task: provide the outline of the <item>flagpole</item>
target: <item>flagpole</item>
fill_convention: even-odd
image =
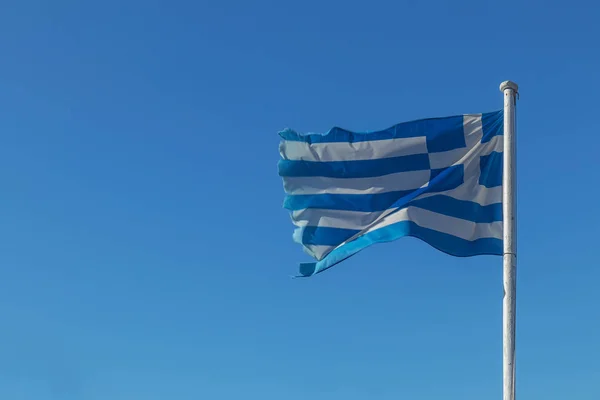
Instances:
[[[503,308],[503,400],[515,400],[515,339],[516,317],[516,255],[517,251],[516,224],[516,142],[515,138],[516,128],[516,102],[518,91],[518,85],[510,81],[505,81],[499,86],[504,96],[504,113],[503,188],[503,282],[504,289]]]

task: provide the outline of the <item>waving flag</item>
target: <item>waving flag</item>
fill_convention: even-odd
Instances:
[[[503,111],[489,113],[464,115],[420,120],[402,123],[385,130],[374,132],[356,133],[335,127],[325,134],[300,134],[288,129],[281,132],[279,174],[283,179],[285,194],[284,207],[290,211],[293,223],[297,226],[293,237],[316,262],[301,264],[300,273],[304,276],[311,276],[335,265],[372,244],[392,241],[405,236],[413,236],[452,256],[503,255],[502,228],[502,191]]]

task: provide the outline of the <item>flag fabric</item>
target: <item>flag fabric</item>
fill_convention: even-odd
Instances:
[[[290,129],[281,131],[279,174],[282,178],[285,192],[284,208],[289,209],[295,229],[293,237],[316,262],[300,264],[300,275],[311,276],[329,268],[373,244],[392,241],[405,236],[415,237],[448,254],[461,257],[480,255],[502,255],[502,191],[503,111],[426,119],[402,123],[381,131],[357,133],[335,127],[325,134],[300,134]]]

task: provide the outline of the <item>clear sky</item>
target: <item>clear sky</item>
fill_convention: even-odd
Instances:
[[[501,81],[511,78],[522,87],[518,115],[519,271],[518,275],[517,388],[520,399],[600,399],[600,264],[597,257],[599,173],[598,96],[600,89],[600,7],[593,1],[246,1],[43,1],[19,0],[0,3],[0,398],[9,400],[104,399],[316,400],[415,399],[475,400],[501,398],[501,259],[497,257],[452,258],[411,237],[373,247],[313,279],[293,279],[298,262],[310,260],[292,240],[293,225],[282,205],[284,193],[277,171],[279,130],[324,131],[336,125],[355,131],[380,129],[415,118],[483,112],[502,108]]]

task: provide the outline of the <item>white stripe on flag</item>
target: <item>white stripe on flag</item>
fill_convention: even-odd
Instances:
[[[292,141],[282,141],[280,144],[280,154],[283,159],[291,160],[314,161],[343,161],[366,160],[397,157],[418,154],[427,154],[426,137],[413,137],[411,138],[403,138],[357,142],[334,142],[309,144],[304,142]]]
[[[398,209],[389,209],[383,212],[373,213],[356,212],[333,210],[302,210],[303,214],[295,214],[299,218],[294,220],[294,224],[298,226],[313,226],[357,230],[361,230],[360,235],[373,231],[398,222],[411,220],[422,227],[459,237],[466,240],[475,240],[481,238],[493,238],[502,239],[502,225],[500,221],[488,223],[477,223],[412,206],[394,212]],[[313,211],[314,215],[307,215],[305,211]],[[319,215],[320,218],[307,219]]]
[[[316,177],[287,177],[284,181],[284,188],[285,192],[291,195],[343,194],[364,194],[364,195],[406,190],[418,189],[429,181],[430,175],[430,170],[421,170],[396,173],[382,176],[362,178],[354,178],[350,179],[342,178]]]
[[[366,212],[339,210],[323,209],[304,209],[292,212],[292,218],[294,225],[301,227],[304,226],[314,226],[357,230],[361,230],[367,227],[377,220],[395,211],[397,209],[390,209],[378,212]]]
[[[313,257],[318,261],[322,260],[325,256],[335,248],[335,246],[313,245],[303,245],[303,248],[306,253]]]

